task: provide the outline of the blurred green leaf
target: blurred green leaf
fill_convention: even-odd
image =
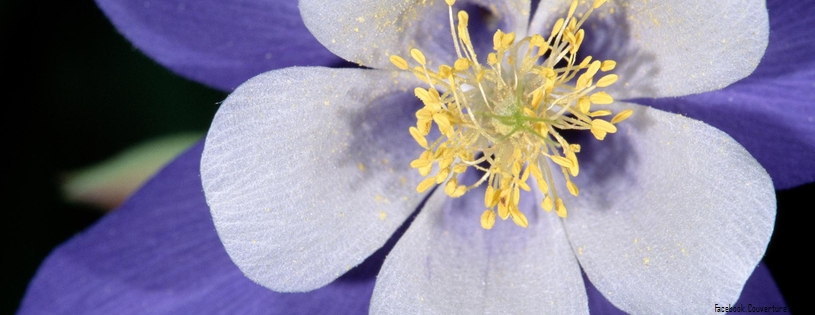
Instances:
[[[114,209],[166,164],[197,141],[203,138],[204,133],[184,133],[166,136],[147,141],[129,148],[105,161],[87,168],[72,172],[67,177],[62,186],[64,196],[68,201],[92,205],[107,210]]]

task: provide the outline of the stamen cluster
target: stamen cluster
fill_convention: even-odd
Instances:
[[[607,109],[593,110],[592,105],[606,105],[614,102],[610,94],[596,90],[617,82],[617,74],[607,74],[594,81],[596,74],[613,70],[616,64],[613,60],[593,61],[590,55],[577,64],[577,53],[586,33],[581,27],[593,10],[601,6],[606,0],[596,0],[591,8],[578,20],[574,15],[578,0],[573,1],[566,17],[557,20],[547,40],[537,34],[517,40],[515,34],[498,31],[493,36],[493,52],[489,53],[484,64],[479,63],[468,32],[468,14],[462,10],[457,13],[458,25],[453,20],[453,0],[446,0],[449,11],[451,33],[458,57],[453,65],[439,65],[437,71],[429,69],[423,52],[413,48],[409,53],[418,66],[410,68],[406,60],[394,54],[390,58],[391,62],[400,69],[411,71],[430,87],[414,89],[415,94],[425,106],[416,112],[417,124],[409,129],[410,134],[425,151],[410,164],[425,178],[417,187],[417,192],[423,192],[435,185],[444,183],[444,192],[451,197],[459,197],[482,184],[487,183],[484,201],[486,208],[481,217],[482,228],[490,229],[495,225],[496,213],[503,221],[510,217],[518,226],[527,227],[527,217],[518,208],[521,190],[530,191],[528,180],[531,175],[544,197],[540,206],[549,213],[553,208],[559,217],[567,218],[567,211],[553,183],[555,171],[559,169],[571,194],[577,197],[579,190],[571,179],[579,174],[577,154],[581,150],[579,144],[570,144],[560,133],[564,130],[588,130],[600,141],[608,134],[616,132],[616,124],[630,117],[632,110],[624,110],[609,120],[603,119],[613,113]],[[470,168],[482,171],[484,175],[473,185],[461,185],[457,178]],[[430,143],[426,138],[434,122],[442,135]]]

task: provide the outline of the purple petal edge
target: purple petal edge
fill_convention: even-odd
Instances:
[[[155,1],[96,0],[98,5],[120,32],[144,53],[179,75],[225,91],[230,91],[253,76],[269,70],[292,66],[333,66],[345,64],[343,60],[329,52],[307,30],[300,17],[296,0],[267,1],[255,0],[215,0],[187,1],[177,0]]]
[[[20,309],[20,314],[64,313],[71,314],[243,314],[262,313],[267,314],[366,313],[375,277],[379,267],[375,259],[384,260],[383,253],[359,266],[328,286],[308,293],[277,293],[260,286],[247,279],[228,258],[216,234],[204,197],[198,173],[203,143],[199,143],[164,169],[121,207],[55,250],[43,263],[29,287]]]
[[[715,313],[716,307],[724,307],[729,305],[733,307],[742,307],[746,311],[748,307],[775,307],[779,309],[784,309],[789,313],[789,308],[782,296],[765,264],[762,261],[756,268],[753,273],[748,279],[737,302],[733,304],[726,303],[717,305],[709,305],[711,313]],[[589,308],[591,314],[627,314],[610,303],[588,280],[584,273],[584,282],[586,283],[589,300]],[[682,310],[671,310],[665,313],[682,313]],[[730,312],[733,313],[743,313],[741,312]],[[688,301],[688,303],[693,303],[693,301]]]
[[[178,313],[211,314],[366,314],[376,276],[387,252],[395,239],[359,266],[326,287],[306,293],[276,293],[246,279],[228,258],[216,234],[204,197],[198,174],[203,143],[200,142],[165,168],[120,208],[56,249],[43,263],[30,284],[18,314],[66,313],[71,314],[174,314]],[[761,264],[750,278],[739,302],[757,305],[786,305],[765,266]],[[620,313],[587,282],[590,306],[593,314]]]

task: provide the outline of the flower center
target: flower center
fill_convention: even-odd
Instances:
[[[468,14],[462,10],[457,13],[458,25],[454,23],[452,6],[456,0],[447,0],[451,32],[458,58],[453,65],[440,65],[437,72],[428,68],[425,56],[417,48],[410,51],[411,57],[419,65],[411,68],[406,60],[394,54],[389,60],[400,69],[409,70],[430,86],[426,89],[418,87],[413,91],[425,106],[416,112],[417,125],[409,129],[410,134],[425,151],[410,164],[425,178],[416,189],[422,193],[434,185],[446,182],[444,192],[451,197],[460,197],[470,190],[486,183],[485,202],[486,209],[481,216],[481,226],[489,230],[495,225],[496,214],[503,220],[510,218],[519,226],[526,227],[529,223],[518,207],[521,189],[529,191],[528,178],[533,177],[544,197],[540,206],[549,213],[553,208],[558,216],[565,218],[568,213],[553,183],[555,171],[560,170],[570,194],[577,196],[579,191],[571,179],[580,172],[576,153],[580,152],[579,144],[571,144],[559,133],[568,129],[588,130],[600,141],[608,134],[616,132],[616,124],[631,116],[632,110],[624,110],[609,120],[602,119],[613,114],[609,109],[592,110],[592,105],[606,105],[613,102],[613,98],[605,92],[595,90],[612,85],[619,78],[614,74],[607,74],[594,81],[596,74],[614,69],[616,62],[612,60],[593,61],[590,55],[577,64],[577,53],[585,35],[582,25],[593,10],[601,6],[606,0],[596,0],[591,8],[578,20],[574,15],[578,0],[573,1],[566,17],[557,20],[548,39],[536,34],[516,41],[516,34],[497,31],[493,38],[493,52],[489,53],[484,64],[479,63],[468,32]],[[476,183],[468,186],[459,184],[458,177],[471,167],[484,173]],[[442,135],[432,142],[426,139],[434,122]]]

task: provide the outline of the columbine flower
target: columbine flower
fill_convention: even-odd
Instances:
[[[345,313],[365,313],[382,252],[325,287],[306,293],[277,293],[256,285],[243,276],[225,254],[213,228],[203,195],[198,173],[202,146],[198,145],[171,164],[114,213],[55,250],[43,264],[29,287],[20,310],[20,314],[62,313],[107,314],[241,313],[306,314],[329,310]],[[723,90],[675,99],[639,100],[704,120],[732,135],[767,169],[778,189],[792,187],[815,180],[815,160],[810,88],[813,77],[811,51],[815,43],[803,29],[811,23],[813,7],[801,2],[770,1],[768,5],[772,31],[766,56],[753,74]],[[192,3],[182,1],[142,2],[106,0],[99,3],[123,33],[141,49],[166,66],[183,75],[211,85],[229,89],[252,73],[288,63],[313,64],[314,49],[305,45],[309,38],[296,27],[294,6],[287,2],[244,2],[234,4],[227,1]],[[784,304],[765,266],[759,265],[742,293],[739,303]],[[614,311],[587,281],[591,313]],[[619,132],[602,141],[600,150],[613,151],[613,141],[624,133]],[[483,233],[476,220],[462,219],[472,233]],[[509,224],[498,224],[489,234],[505,228],[515,231],[526,231]],[[581,178],[586,176],[592,161],[581,160]],[[711,10],[711,16],[729,15],[734,10]],[[293,44],[305,46],[292,53],[282,48]],[[298,59],[265,58],[282,55],[310,58]],[[414,146],[410,137],[402,132],[404,144]],[[581,186],[580,199],[587,197],[588,188]],[[286,45],[275,42],[277,34]],[[480,206],[480,200],[472,200],[473,204]]]
[[[700,313],[716,303],[735,303],[745,282],[764,253],[774,223],[775,203],[771,180],[762,167],[728,135],[701,122],[632,104],[614,102],[609,93],[627,98],[675,96],[721,88],[751,73],[767,45],[767,15],[763,1],[710,5],[701,10],[688,3],[664,7],[630,3],[603,7],[594,23],[575,16],[577,0],[565,7],[541,5],[528,28],[529,3],[522,1],[489,4],[486,8],[509,32],[497,31],[487,43],[496,50],[479,62],[478,35],[467,32],[467,13],[460,13],[455,27],[453,1],[420,3],[300,1],[304,21],[319,40],[338,55],[371,67],[411,69],[404,57],[410,55],[418,65],[412,72],[431,87],[414,89],[422,83],[410,75],[381,70],[293,68],[265,73],[240,86],[223,104],[208,135],[202,160],[202,181],[218,233],[231,258],[249,278],[276,291],[309,291],[330,283],[377,250],[426,197],[419,193],[441,183],[383,264],[371,304],[372,313],[415,313],[427,308],[440,313],[511,312],[583,313],[589,311],[580,266],[602,294],[623,311],[644,314],[679,308]],[[595,39],[616,52],[620,83],[614,74],[593,79],[595,74],[616,68],[611,59],[577,61],[577,51],[593,30],[602,35]],[[564,129],[585,129],[601,140],[616,132],[614,137],[588,148],[588,162],[578,162],[577,154],[585,149],[570,143],[559,133]],[[558,216],[544,214],[520,194],[530,176],[535,178],[544,210],[554,209]],[[557,194],[555,176],[559,170],[570,195]],[[528,230],[494,225],[497,215]],[[437,141],[425,139],[434,123],[441,133]],[[468,167],[486,172],[467,182]],[[548,38],[536,34],[544,25],[554,25]],[[424,102],[424,108],[414,108],[411,90]],[[594,1],[583,12],[598,10],[604,1]],[[569,9],[564,19],[554,21],[553,15]],[[431,60],[445,61],[435,72]],[[550,54],[540,67],[535,65],[546,52]],[[592,110],[592,105],[608,105],[607,109]],[[607,87],[611,92],[592,92]]]

